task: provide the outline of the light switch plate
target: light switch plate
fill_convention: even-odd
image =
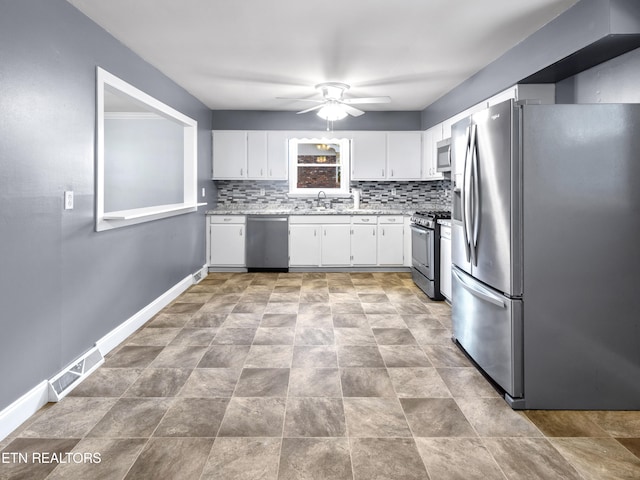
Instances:
[[[74,208],[74,192],[72,191],[65,191],[64,194],[64,209],[66,210],[70,210]]]

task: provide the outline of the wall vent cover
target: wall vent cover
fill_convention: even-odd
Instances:
[[[104,362],[104,358],[98,348],[94,347],[54,377],[49,380],[49,402],[57,402],[63,398],[81,382]]]

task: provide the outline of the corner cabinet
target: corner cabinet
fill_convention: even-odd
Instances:
[[[213,179],[258,180],[286,180],[288,176],[288,133],[283,131],[212,131],[213,149]]]
[[[209,216],[207,236],[208,263],[210,267],[233,267],[242,268],[246,267],[245,254],[246,218],[244,215],[230,215],[228,216],[216,215]]]

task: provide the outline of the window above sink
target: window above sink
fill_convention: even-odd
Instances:
[[[323,191],[327,196],[349,196],[349,188],[350,140],[345,138],[294,138],[289,140],[289,194],[293,196],[316,196]]]

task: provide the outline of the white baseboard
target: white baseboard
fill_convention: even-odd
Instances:
[[[35,413],[48,402],[48,381],[45,380],[0,412],[0,440],[4,439],[14,430]]]
[[[187,289],[195,283],[194,276],[200,274],[200,281],[207,276],[208,269],[205,264],[200,270],[182,280],[159,297],[97,341],[95,345],[103,356],[117,346]],[[19,398],[0,412],[0,440],[5,438],[18,427],[27,420],[49,401],[49,380],[44,380],[28,392]]]
[[[96,345],[102,354],[104,356],[122,342],[170,303],[193,284],[193,275],[188,276],[159,297],[96,342]]]

